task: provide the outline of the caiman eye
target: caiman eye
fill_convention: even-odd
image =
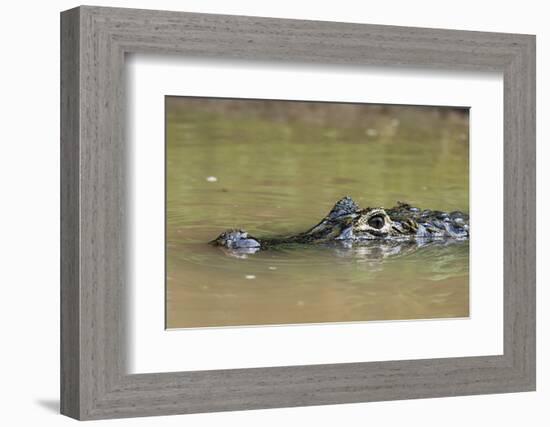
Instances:
[[[385,221],[382,215],[376,215],[371,218],[368,221],[369,226],[376,229],[380,229],[384,227]]]

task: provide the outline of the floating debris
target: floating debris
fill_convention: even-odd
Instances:
[[[370,137],[374,137],[378,136],[378,131],[376,129],[370,128],[366,130],[366,135]]]
[[[277,267],[273,266],[269,266],[268,269],[271,270],[277,270]]]
[[[393,118],[390,123],[391,125],[391,126],[395,127],[399,126],[400,122],[400,120],[396,118]]]
[[[245,278],[249,280],[252,280],[256,278],[256,276],[254,275],[246,275]]]
[[[207,182],[217,182],[218,180],[218,178],[214,176],[208,176],[206,179]]]

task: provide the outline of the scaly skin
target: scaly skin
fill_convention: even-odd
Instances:
[[[315,226],[304,232],[284,237],[258,238],[249,235],[246,231],[238,229],[227,230],[210,243],[230,249],[253,253],[261,249],[267,249],[276,245],[293,243],[304,244],[324,244],[332,242],[351,243],[372,242],[377,240],[386,242],[390,241],[401,242],[411,241],[464,240],[469,238],[469,215],[458,211],[450,212],[424,210],[414,207],[406,203],[398,202],[397,206],[386,210],[382,208],[368,208],[362,209],[349,197],[345,197],[338,201],[326,217]]]

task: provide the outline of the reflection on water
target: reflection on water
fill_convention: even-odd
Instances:
[[[207,100],[183,98],[167,98],[167,328],[214,326],[332,322],[457,317],[469,316],[469,242],[446,244],[372,244],[357,246],[334,245],[330,246],[286,245],[254,254],[228,253],[207,243],[225,229],[235,227],[244,228],[256,237],[285,235],[305,230],[319,221],[342,195],[350,195],[362,206],[393,206],[397,200],[410,202],[422,208],[468,211],[468,115],[454,110],[425,108],[306,103]]]

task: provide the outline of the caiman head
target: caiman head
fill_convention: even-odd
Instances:
[[[402,242],[407,240],[438,239],[448,238],[459,239],[469,239],[469,215],[458,211],[448,213],[439,211],[421,210],[408,204],[399,202],[397,206],[386,210],[380,207],[362,209],[349,197],[344,197],[336,203],[329,213],[316,225],[304,232],[288,236],[257,239],[243,230],[235,229],[229,230],[223,233],[210,243],[232,250],[236,250],[240,252],[251,253],[280,244],[295,243],[301,244],[308,243],[353,242],[380,240]]]

